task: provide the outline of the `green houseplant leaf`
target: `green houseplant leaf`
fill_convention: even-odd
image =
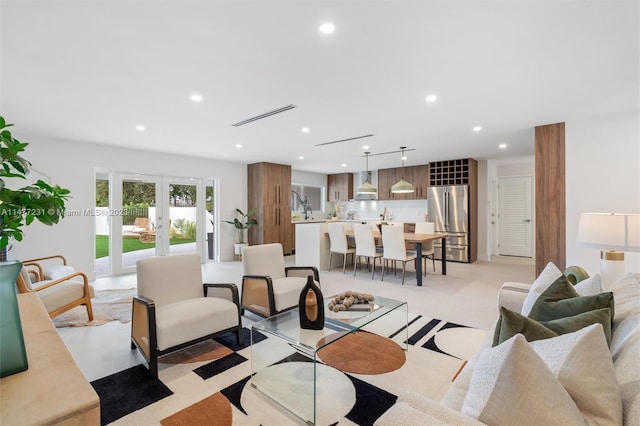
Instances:
[[[224,220],[224,222],[234,225],[238,232],[238,244],[245,244],[245,240],[244,238],[245,234],[245,230],[250,228],[258,223],[255,219],[248,219],[257,212],[257,208],[252,208],[246,213],[236,207],[235,212],[237,216],[233,221]]]
[[[52,186],[43,181],[39,180],[34,184],[17,189],[8,189],[5,184],[5,179],[10,178],[27,179],[31,165],[22,155],[29,143],[23,143],[13,137],[9,129],[13,124],[7,124],[4,118],[0,116],[0,157],[2,166],[0,170],[0,260],[6,259],[6,252],[11,240],[19,241],[23,240],[23,228],[31,224],[35,220],[50,226],[57,223],[65,216],[65,203],[69,197],[70,191],[57,185]]]

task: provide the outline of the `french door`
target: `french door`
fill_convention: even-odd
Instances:
[[[205,211],[205,188],[202,180],[137,174],[111,173],[109,229],[109,267],[111,275],[117,275],[134,272],[138,260],[150,257],[192,252],[202,255],[206,237],[206,230],[204,225]]]

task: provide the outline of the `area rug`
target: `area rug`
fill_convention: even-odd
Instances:
[[[93,326],[102,325],[111,321],[118,321],[126,323],[131,321],[132,303],[132,298],[136,293],[136,288],[130,289],[106,290],[97,291],[92,301],[92,305],[94,317],[93,321],[89,321],[86,308],[85,306],[78,306],[54,318],[53,322],[56,327],[70,327]]]
[[[281,380],[290,385],[289,398],[293,401],[308,399],[313,391],[313,362],[292,347],[285,353],[280,349],[273,352],[274,363],[251,378],[251,321],[243,317],[245,344],[238,346],[233,335],[224,336],[160,358],[159,379],[151,379],[145,366],[139,365],[92,382],[101,400],[101,424],[144,425],[304,425],[308,419],[300,418],[260,392],[260,380]],[[385,344],[380,349],[390,353],[382,367],[375,362],[375,357],[385,358],[370,349],[380,339],[367,333],[350,337],[343,347],[335,346],[315,368],[318,376],[316,425],[370,425],[395,403],[399,395],[410,389],[434,400],[440,400],[451,384],[452,380],[462,365],[479,347],[487,332],[447,321],[411,314],[408,329],[389,331],[385,334],[403,347],[409,345],[406,351]],[[253,343],[267,349],[277,346],[274,337],[254,332]],[[360,358],[361,362],[346,364],[339,362],[340,354]],[[370,346],[365,350],[357,351],[358,345]],[[328,347],[339,345],[339,340]]]

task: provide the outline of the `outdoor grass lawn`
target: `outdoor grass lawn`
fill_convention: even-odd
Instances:
[[[154,243],[141,243],[137,237],[123,237],[123,253],[156,247]],[[96,235],[96,259],[99,258],[109,256],[108,235]],[[170,238],[170,245],[182,244],[195,242],[195,239]]]

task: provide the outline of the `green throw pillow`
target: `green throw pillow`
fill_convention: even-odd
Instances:
[[[521,334],[529,341],[541,340],[576,331],[594,323],[598,323],[602,324],[608,345],[611,341],[611,320],[609,308],[603,308],[581,313],[573,316],[540,322],[527,317],[502,307],[500,309],[500,316],[494,334],[493,347],[507,340],[517,334]]]
[[[609,308],[611,321],[614,319],[614,298],[612,292],[606,292],[591,296],[581,296],[575,291],[574,287],[563,274],[550,286],[541,294],[534,304],[528,316],[528,317],[537,321],[549,321],[571,316],[590,311],[603,308]]]

